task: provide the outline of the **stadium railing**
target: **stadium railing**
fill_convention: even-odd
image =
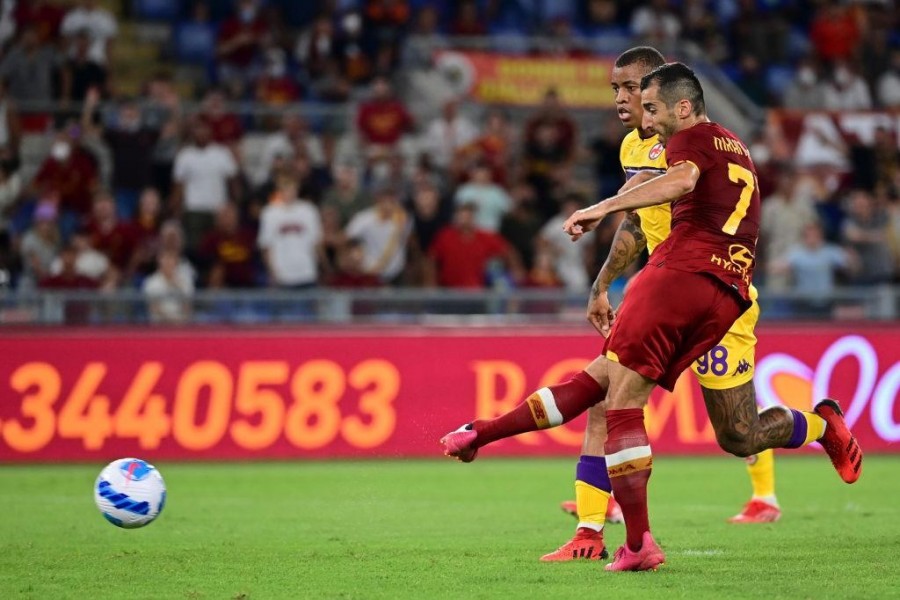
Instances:
[[[190,297],[177,296],[149,298],[138,290],[125,290],[110,292],[80,291],[0,291],[0,325],[28,324],[51,325],[124,325],[150,323],[169,323],[191,325],[214,324],[382,324],[469,325],[584,323],[586,293],[555,290],[497,289],[473,291],[413,288],[387,288],[343,290],[321,288],[301,291],[271,290],[200,290]],[[762,319],[770,321],[787,320],[867,320],[886,321],[900,319],[900,286],[886,286],[840,288],[827,297],[799,292],[761,292]],[[152,305],[156,302],[166,302],[165,317],[157,316]],[[622,296],[614,293],[610,299],[617,305]]]

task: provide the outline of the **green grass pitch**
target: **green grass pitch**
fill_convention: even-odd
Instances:
[[[778,493],[785,514],[778,524],[737,526],[724,523],[750,495],[743,464],[737,458],[657,458],[651,482],[651,522],[669,560],[657,573],[606,573],[599,562],[541,564],[538,557],[568,540],[575,521],[558,510],[558,502],[571,496],[574,460],[509,460],[483,456],[470,466],[448,461],[299,462],[200,464],[157,464],[166,479],[170,500],[158,521],[141,530],[119,530],[106,522],[93,505],[91,486],[101,466],[0,466],[0,599],[126,598],[130,599],[409,598],[896,598],[900,587],[897,563],[900,558],[900,457],[867,457],[863,477],[854,487],[842,484],[824,457],[777,458]],[[622,526],[607,526],[607,539],[612,551],[624,539]]]

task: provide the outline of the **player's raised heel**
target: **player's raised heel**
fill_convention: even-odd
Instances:
[[[556,550],[541,557],[541,562],[560,562],[576,560],[597,560],[606,559],[608,555],[603,538],[602,531],[598,532],[587,528],[579,528],[573,538],[568,542]]]
[[[447,434],[440,439],[440,443],[443,447],[445,456],[453,457],[462,462],[472,462],[477,457],[478,447],[472,447],[477,437],[477,432],[473,430],[471,424],[467,424],[454,431]]]
[[[824,419],[826,423],[826,429],[824,435],[819,441],[829,456],[834,467],[843,481],[849,484],[856,482],[861,474],[863,453],[856,439],[852,434],[847,426],[841,409],[838,403],[831,399],[823,399],[814,407],[814,412]]]
[[[637,552],[632,551],[625,545],[621,546],[615,553],[613,561],[605,566],[606,571],[654,571],[665,562],[665,555],[648,530],[643,535],[641,548]]]

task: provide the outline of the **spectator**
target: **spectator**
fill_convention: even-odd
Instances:
[[[524,165],[526,176],[538,194],[538,209],[545,218],[550,218],[559,209],[551,196],[553,188],[565,178],[566,168],[574,161],[577,144],[575,122],[563,110],[557,92],[551,88],[545,95],[544,103],[537,113],[526,124],[524,138]]]
[[[649,4],[640,7],[633,13],[630,26],[632,34],[636,37],[654,46],[665,46],[670,45],[676,41],[681,31],[681,23],[678,18],[670,9],[668,0],[652,0]]]
[[[103,66],[108,65],[112,42],[118,32],[117,24],[114,16],[107,10],[99,6],[97,0],[80,0],[79,6],[69,11],[64,18],[61,25],[61,33],[67,38],[72,39],[85,32],[90,40],[90,46],[88,54],[89,59],[98,64]]]
[[[195,251],[202,235],[212,227],[215,213],[226,201],[238,198],[237,178],[238,168],[231,153],[223,146],[212,142],[210,127],[202,120],[196,120],[192,128],[193,137],[192,144],[181,149],[176,156],[173,174],[174,184],[171,203],[173,213],[183,217],[189,254]]]
[[[7,220],[17,207],[21,199],[23,186],[19,168],[18,161],[10,157],[8,149],[5,157],[0,158],[0,232],[5,231],[8,225]]]
[[[75,259],[74,268],[76,273],[93,281],[95,286],[101,286],[105,289],[112,289],[116,287],[118,279],[116,272],[112,268],[108,257],[103,253],[95,249],[91,244],[91,238],[88,232],[84,230],[76,230],[71,236],[67,247],[75,251]],[[51,265],[51,274],[56,275],[62,272],[65,268],[62,257],[57,257]]]
[[[312,24],[299,35],[294,48],[294,56],[296,60],[305,70],[309,78],[314,80],[325,75],[330,61],[336,50],[334,26],[331,20],[327,14],[322,14],[315,19]]]
[[[487,270],[490,261],[497,259],[503,262],[508,273],[516,280],[521,280],[523,273],[520,260],[511,246],[501,237],[494,233],[478,229],[476,225],[475,213],[477,209],[474,204],[464,204],[456,207],[453,223],[440,231],[428,251],[429,265],[426,283],[431,286],[437,285],[452,288],[486,288]]]
[[[6,86],[0,78],[0,150],[4,151],[5,156],[4,160],[18,160],[20,153],[20,144],[22,132],[22,124],[16,104],[7,94]]]
[[[58,257],[54,260],[51,270],[52,274],[42,279],[39,284],[41,288],[56,289],[96,289],[98,285],[98,280],[85,274],[83,265],[78,262],[83,255],[81,248],[75,241],[73,235],[73,241],[63,248]],[[86,239],[82,235],[81,240]]]
[[[61,99],[68,102],[83,103],[91,90],[97,90],[99,95],[106,96],[108,71],[104,65],[95,61],[90,55],[91,41],[87,33],[83,31],[74,36],[72,54],[65,63],[61,71]]]
[[[36,194],[58,194],[61,208],[75,218],[85,217],[91,212],[92,197],[99,183],[97,163],[94,157],[83,148],[79,141],[80,132],[73,126],[61,130],[57,133],[50,149],[50,154],[42,163],[32,183],[32,187]]]
[[[329,286],[336,288],[366,288],[379,287],[382,283],[381,279],[376,275],[366,271],[364,266],[365,262],[365,254],[362,242],[351,238],[340,248],[337,259],[337,270],[328,280]]]
[[[371,47],[376,58],[376,69],[383,72],[394,69],[400,56],[398,47],[403,33],[411,17],[411,12],[408,0],[369,0],[366,4],[364,10],[364,30],[369,38]]]
[[[559,288],[564,286],[564,282],[559,276],[556,269],[556,257],[551,249],[546,248],[537,251],[534,260],[534,264],[527,272],[526,278],[523,283],[524,287],[535,288]],[[538,312],[533,310],[531,312]]]
[[[468,203],[476,205],[477,209],[475,215],[477,228],[497,233],[504,215],[510,210],[512,203],[510,196],[505,189],[493,183],[489,166],[485,164],[475,166],[470,172],[470,180],[458,188],[453,201],[457,206]]]
[[[298,152],[307,155],[315,166],[322,166],[325,162],[325,158],[321,140],[309,130],[308,124],[302,116],[295,112],[286,112],[282,118],[281,127],[274,133],[268,136],[263,147],[258,171],[254,177],[258,185],[270,178],[275,157],[279,156],[286,159],[293,158]]]
[[[133,221],[134,248],[132,254],[131,264],[128,270],[129,276],[136,275],[141,278],[153,272],[160,245],[160,238],[162,203],[159,192],[154,187],[148,187],[142,191],[138,201],[137,213]]]
[[[19,250],[22,258],[22,270],[18,286],[21,291],[31,291],[40,280],[50,275],[50,267],[60,247],[60,238],[57,223],[57,209],[54,203],[50,201],[44,200],[37,204],[33,216],[33,225],[25,234],[22,239]]]
[[[411,232],[411,219],[400,204],[397,190],[389,184],[384,184],[374,193],[374,206],[360,212],[352,218],[345,230],[346,238],[357,239],[362,243],[365,257],[364,264],[366,272],[378,276],[383,283],[398,283],[406,265],[407,257],[407,245]]]
[[[358,11],[354,10],[344,15],[340,22],[340,28],[335,51],[340,67],[341,74],[353,85],[364,83],[370,79],[373,69],[373,62],[365,46],[363,38],[363,17]]]
[[[454,36],[466,36],[471,37],[487,35],[486,19],[480,15],[476,0],[460,0],[456,6],[456,15],[450,25],[450,34]]]
[[[297,102],[301,96],[300,88],[289,75],[286,54],[282,48],[272,47],[266,51],[262,72],[255,85],[255,96],[257,101],[268,106],[282,106],[289,103]]]
[[[60,27],[66,12],[64,7],[54,0],[30,0],[17,2],[14,11],[19,34],[27,29],[34,28],[40,44],[53,44],[58,40]]]
[[[357,128],[363,143],[375,147],[371,149],[376,151],[380,148],[390,150],[398,143],[402,135],[411,129],[413,121],[404,104],[393,95],[390,82],[384,77],[377,77],[372,84],[370,98],[361,104],[358,110],[356,121]]]
[[[416,183],[411,197],[411,208],[413,224],[410,242],[410,258],[409,262],[410,282],[415,285],[420,285],[424,283],[426,275],[426,253],[439,231],[449,224],[450,218],[447,208],[447,203],[443,202],[440,191],[436,185],[427,179],[423,179]]]
[[[405,42],[402,51],[402,63],[408,67],[427,68],[431,66],[434,55],[437,51],[446,48],[448,44],[446,38],[439,30],[439,20],[440,16],[436,7],[426,4],[418,9],[410,35]]]
[[[143,293],[148,303],[150,321],[156,323],[166,323],[173,324],[184,323],[190,320],[192,312],[192,298],[194,294],[194,285],[192,280],[180,266],[181,256],[176,251],[164,250],[159,253],[157,270],[144,281],[142,287]]]
[[[533,266],[534,242],[538,237],[544,222],[536,210],[536,196],[533,187],[525,181],[513,185],[511,192],[512,208],[503,218],[499,231],[501,235],[515,250],[517,254],[521,259],[525,268],[529,269]]]
[[[423,151],[429,154],[432,164],[443,170],[448,169],[456,153],[474,142],[478,137],[478,129],[472,121],[459,113],[459,101],[451,100],[444,104],[442,115],[436,118],[429,123],[421,139],[421,146]]]
[[[355,163],[344,161],[334,166],[334,184],[327,189],[322,204],[322,213],[333,213],[343,229],[355,215],[370,206],[370,201],[367,193],[361,188],[359,170]]]
[[[629,39],[629,33],[627,28],[623,26],[619,19],[617,3],[613,0],[587,0],[586,5],[581,16],[577,21],[577,25],[583,34],[594,38],[595,42],[602,42],[606,38],[611,38],[620,41]],[[619,50],[611,47],[607,49],[614,52]],[[597,49],[607,50],[603,45]]]
[[[771,263],[770,269],[774,275],[789,275],[793,285],[792,289],[803,294],[804,298],[796,304],[801,313],[824,316],[830,314],[836,276],[839,271],[849,271],[853,266],[853,258],[848,252],[839,246],[825,242],[821,226],[814,222],[807,225],[804,229],[801,243],[796,243],[789,248],[786,254],[778,258]]]
[[[739,63],[739,71],[736,82],[739,88],[756,104],[760,106],[764,106],[768,104],[768,90],[766,80],[765,73],[757,57],[749,53],[745,53],[740,56]]]
[[[890,68],[879,76],[877,83],[877,93],[878,101],[881,107],[887,109],[895,109],[900,108],[900,49],[895,48],[891,51]]]
[[[886,127],[877,127],[875,131],[875,138],[871,153],[875,184],[873,188],[880,185],[887,187],[893,184],[900,172],[900,151],[897,140],[900,132],[896,132]]]
[[[816,63],[812,58],[802,58],[798,64],[795,76],[788,85],[784,93],[783,104],[784,108],[799,110],[821,110],[825,108],[823,84],[820,80]]]
[[[872,102],[868,87],[864,79],[857,74],[849,62],[837,61],[834,65],[831,78],[825,82],[822,92],[825,108],[832,111],[851,111],[868,110],[872,108]]]
[[[51,45],[41,43],[36,29],[32,27],[23,31],[18,42],[11,47],[0,63],[0,77],[6,85],[9,96],[20,106],[28,106],[30,110],[42,111],[47,109],[46,105],[53,100],[54,73],[58,63],[54,49]],[[42,130],[50,122],[45,113],[38,113],[24,122],[25,129]]]
[[[538,247],[547,251],[552,260],[552,272],[557,275],[559,279],[568,291],[575,292],[587,292],[590,286],[587,270],[587,253],[593,245],[593,241],[589,236],[585,236],[573,243],[563,229],[563,224],[572,213],[584,206],[583,198],[577,194],[567,194],[561,204],[559,213],[545,224],[541,230],[538,242]]]
[[[86,99],[82,115],[82,128],[86,135],[101,137],[111,152],[113,164],[112,175],[112,187],[120,216],[129,220],[134,214],[141,191],[152,184],[153,179],[152,162],[146,158],[153,153],[159,138],[158,132],[143,125],[139,106],[133,100],[126,100],[121,103],[115,116],[109,126],[95,125],[92,120],[92,116],[98,105],[100,95],[96,88],[92,88]]]
[[[218,78],[226,85],[235,86],[242,91],[258,72],[261,45],[267,31],[266,24],[259,14],[259,8],[256,0],[237,0],[236,14],[223,21],[219,31],[216,50],[218,61]]]
[[[207,93],[203,101],[199,118],[207,124],[211,132],[212,141],[227,146],[233,146],[237,144],[244,134],[240,119],[229,110],[226,94],[220,89],[214,89]]]
[[[764,243],[761,249],[768,261],[776,261],[785,255],[790,247],[794,245],[802,236],[808,225],[815,223],[817,219],[813,191],[804,179],[800,179],[792,167],[784,165],[778,175],[776,191],[762,202],[761,223],[761,239]],[[766,284],[768,288],[777,290],[787,288],[786,273],[772,273]]]
[[[79,250],[71,243],[61,251],[59,258],[59,271],[42,279],[39,284],[41,289],[60,290],[90,290],[99,288],[98,281],[83,274],[77,269],[77,261],[79,257]],[[91,302],[83,300],[67,300],[64,306],[64,321],[66,325],[85,324],[90,320]]]
[[[493,180],[502,186],[507,183],[508,168],[511,161],[511,151],[516,145],[513,133],[506,113],[499,109],[490,109],[486,116],[480,136],[469,146],[461,150],[456,156],[462,161],[460,165],[454,168],[454,175],[462,175],[470,166],[479,162],[485,162],[491,166]]]
[[[206,286],[213,289],[228,288],[250,288],[256,284],[256,277],[254,261],[256,240],[253,232],[241,224],[239,210],[234,202],[227,202],[219,210],[216,216],[215,228],[206,234],[200,247],[200,255],[207,268]]]
[[[298,198],[298,181],[287,176],[279,178],[276,197],[263,209],[260,219],[260,228],[257,242],[268,272],[270,285],[284,288],[301,289],[316,286],[319,276],[319,267],[322,262],[322,225],[318,209],[311,202]]]
[[[889,282],[893,275],[893,260],[888,243],[888,233],[889,221],[886,211],[876,205],[871,194],[863,190],[855,190],[850,193],[847,203],[847,212],[842,229],[842,240],[859,258],[859,268],[853,279],[853,283],[865,285]]]
[[[857,48],[861,37],[861,33],[855,7],[848,5],[842,5],[836,0],[829,0],[820,4],[810,26],[810,39],[820,59],[827,63],[850,59],[854,54]]]
[[[100,190],[94,196],[92,210],[92,214],[87,226],[87,231],[91,241],[91,245],[97,250],[104,253],[119,273],[125,273],[130,265],[136,237],[133,227],[128,223],[120,221],[118,217],[114,198],[108,191]]]

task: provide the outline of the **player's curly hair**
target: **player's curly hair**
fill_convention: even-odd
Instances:
[[[625,51],[616,58],[614,65],[617,68],[622,68],[639,62],[649,69],[654,69],[666,63],[665,59],[661,52],[655,48],[648,46],[638,46]]]
[[[645,90],[655,83],[659,86],[659,95],[668,108],[672,108],[675,103],[683,99],[690,101],[695,115],[702,115],[706,113],[704,96],[702,87],[694,71],[684,64],[679,62],[674,62],[661,65],[643,77],[641,81],[641,90]]]

